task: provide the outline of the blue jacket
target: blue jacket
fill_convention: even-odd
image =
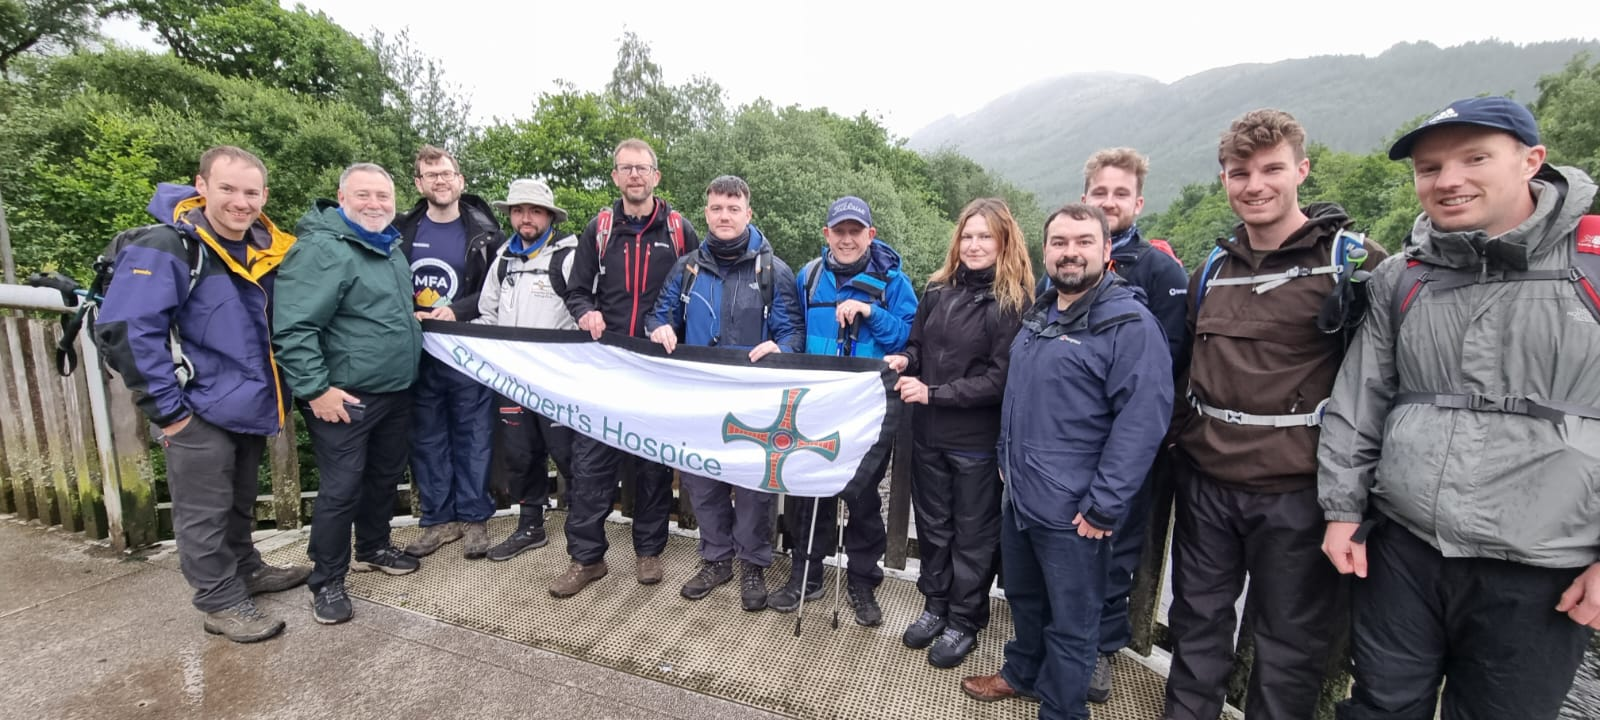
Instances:
[[[858,300],[875,306],[870,316],[857,322],[850,357],[878,358],[904,350],[917,309],[917,298],[912,284],[901,270],[901,257],[882,240],[874,240],[869,248],[868,267],[840,288],[834,273],[825,270],[829,251],[825,246],[820,258],[807,262],[795,280],[805,321],[805,352],[810,354],[839,355],[839,328],[835,313],[836,305],[843,300]]]
[[[1071,529],[1074,515],[1080,513],[1097,529],[1118,527],[1132,497],[1143,482],[1166,432],[1173,400],[1171,361],[1161,327],[1124,280],[1109,272],[1100,284],[1047,325],[1048,314],[1058,298],[1051,288],[1030,308],[1012,345],[997,452],[1008,499],[1022,528]]]
[[[654,310],[644,325],[647,334],[664,325],[673,326],[684,344],[733,348],[751,348],[769,339],[777,343],[785,353],[800,351],[800,318],[793,271],[772,252],[772,247],[756,227],[749,226],[749,245],[725,277],[707,242],[678,260],[658,295]],[[758,259],[764,250],[771,262],[773,296],[770,311],[762,318],[763,301],[757,270]],[[687,265],[696,263],[698,272],[688,296],[684,297]]]
[[[192,187],[162,183],[146,209],[162,223],[127,231],[133,234],[115,260],[115,269],[93,332],[109,366],[118,372],[135,395],[140,409],[155,425],[166,426],[193,414],[230,432],[255,435],[275,435],[282,427],[285,400],[270,341],[269,296],[259,282],[276,269],[296,238],[279,229],[263,214],[249,230],[248,267],[238,262],[207,228],[203,215],[204,201]],[[187,385],[179,387],[168,339],[174,325],[194,375]],[[190,291],[192,243],[199,243],[200,273]]]

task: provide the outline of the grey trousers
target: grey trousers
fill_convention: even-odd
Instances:
[[[259,463],[264,453],[266,437],[228,432],[192,414],[189,423],[174,435],[163,437],[175,535],[182,575],[194,589],[193,606],[204,612],[217,612],[249,598],[243,579],[264,565],[251,540]]]
[[[759,567],[770,567],[773,558],[772,535],[772,509],[775,495],[734,485],[714,479],[683,473],[680,477],[681,486],[687,490],[700,530],[699,552],[703,560],[714,562],[736,558]]]

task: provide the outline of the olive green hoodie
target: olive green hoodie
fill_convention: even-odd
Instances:
[[[411,269],[395,243],[385,248],[361,237],[343,218],[336,203],[319,199],[297,225],[298,241],[281,264],[276,281],[273,340],[279,364],[295,398],[313,400],[333,386],[356,394],[392,392],[406,389],[414,382],[421,349],[421,328],[413,313]]]

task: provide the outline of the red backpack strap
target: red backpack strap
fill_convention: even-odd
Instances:
[[[1409,259],[1396,285],[1391,304],[1391,315],[1393,319],[1393,329],[1397,332],[1405,316],[1429,280],[1432,267],[1416,259]]]
[[[1157,238],[1148,239],[1149,244],[1156,249],[1164,253],[1178,262],[1179,266],[1183,268],[1183,262],[1176,254],[1170,243],[1166,240]]]
[[[681,256],[685,253],[685,237],[683,227],[683,219],[680,213],[675,210],[669,211],[668,224],[668,228],[669,234],[674,244],[676,255]]]
[[[1580,220],[1576,233],[1572,262],[1573,270],[1573,278],[1578,287],[1580,298],[1600,323],[1600,290],[1596,289],[1600,281],[1600,215],[1585,215]]]
[[[597,256],[602,259],[602,267],[604,255],[613,224],[613,214],[612,209],[608,207],[601,210],[596,219],[596,238]]]

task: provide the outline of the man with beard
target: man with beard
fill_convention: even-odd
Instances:
[[[472,322],[492,326],[564,330],[578,329],[560,295],[566,286],[577,238],[571,235],[558,237],[557,225],[567,220],[567,212],[556,205],[550,186],[538,179],[517,179],[510,183],[506,199],[493,204],[497,210],[508,213],[515,233],[492,262],[479,297],[479,316]],[[543,521],[549,492],[547,457],[554,461],[561,475],[569,478],[573,430],[504,396],[497,396],[492,475],[520,506],[518,527],[506,540],[487,550],[490,561],[504,561],[548,543]]]
[[[1119,527],[1161,443],[1171,413],[1173,394],[1171,365],[1162,328],[1123,279],[1105,270],[1112,250],[1105,216],[1097,207],[1070,203],[1052,214],[1045,225],[1044,262],[1052,284],[1027,313],[1011,348],[998,453],[1006,490],[1002,502],[1001,545],[1004,586],[1014,622],[1015,638],[1006,644],[1004,665],[997,674],[964,678],[962,691],[978,700],[993,701],[1021,696],[1039,698],[1041,720],[1088,719],[1087,690],[1093,673],[1114,528]]]
[[[319,199],[296,226],[299,239],[282,262],[276,287],[273,341],[286,383],[300,404],[321,478],[307,552],[315,567],[306,582],[313,593],[314,620],[324,624],[343,623],[354,615],[345,587],[346,572],[378,570],[394,576],[414,572],[421,563],[389,543],[397,485],[402,481],[409,454],[410,388],[414,382],[422,345],[420,325],[410,309],[411,268],[396,247],[400,234],[391,224],[395,214],[394,185],[387,171],[373,163],[357,163],[345,169],[340,179],[337,204]],[[351,524],[355,523],[355,561],[351,560]]]
[[[1320,202],[1301,209],[1297,190],[1309,174],[1304,128],[1288,113],[1264,108],[1238,117],[1219,141],[1220,176],[1232,208],[1241,221],[1190,280],[1188,320],[1192,349],[1178,386],[1187,388],[1187,402],[1178,402],[1173,423],[1176,500],[1172,553],[1173,600],[1168,618],[1174,655],[1166,690],[1166,716],[1174,720],[1215,720],[1221,712],[1226,680],[1232,666],[1237,622],[1235,604],[1248,577],[1255,656],[1245,703],[1249,718],[1311,718],[1341,613],[1337,575],[1320,552],[1323,522],[1317,499],[1317,441],[1324,408],[1344,351],[1344,335],[1320,331],[1318,319],[1328,301],[1363,276],[1334,260],[1341,255],[1356,268],[1362,250],[1370,268],[1385,255],[1373,242],[1341,250],[1353,237],[1342,233],[1349,220],[1340,207]]]
[[[429,555],[445,544],[464,537],[463,554],[468,559],[483,558],[490,547],[485,522],[495,511],[489,488],[492,390],[424,352],[413,391],[412,478],[419,497],[421,535],[404,549],[415,558]],[[490,263],[505,239],[487,203],[475,195],[463,193],[464,181],[454,156],[439,148],[425,144],[417,153],[413,163],[415,188],[423,197],[395,223],[401,234],[400,252],[411,263],[415,311],[418,319],[471,322],[478,314],[478,299]]]
[[[1162,327],[1174,363],[1185,338],[1187,277],[1180,262],[1142,238],[1136,222],[1145,202],[1141,192],[1149,169],[1148,160],[1132,148],[1115,148],[1097,151],[1084,165],[1085,188],[1082,201],[1104,211],[1111,233],[1111,257],[1115,273],[1143,292],[1145,304]],[[1134,496],[1124,521],[1109,540],[1112,548],[1105,606],[1102,611],[1098,659],[1088,693],[1090,702],[1106,703],[1112,690],[1114,658],[1133,639],[1129,619],[1129,598],[1150,521],[1151,499],[1157,485],[1165,485],[1169,471],[1160,453]]]
[[[699,240],[689,222],[653,193],[661,177],[653,148],[640,139],[627,139],[615,148],[612,179],[623,195],[586,225],[576,248],[564,303],[579,326],[597,340],[606,330],[644,338],[644,322],[653,309],[660,290],[680,257],[698,248]],[[572,564],[548,589],[555,598],[569,597],[609,572],[604,558],[609,546],[603,527],[617,492],[617,470],[625,453],[583,434],[573,438],[572,479],[565,532]],[[635,459],[634,512],[632,527],[637,582],[647,585],[659,583],[664,575],[659,555],[665,548],[673,498],[671,470],[663,465]]]

